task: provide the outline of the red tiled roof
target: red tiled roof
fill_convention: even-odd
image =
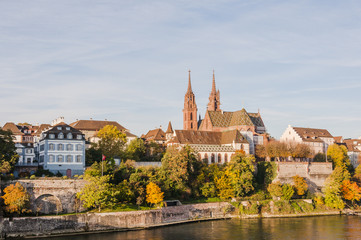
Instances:
[[[164,131],[162,129],[158,128],[159,129],[150,130],[145,136],[144,134],[144,139],[147,141],[165,141],[166,139],[166,137]]]
[[[15,135],[24,135],[24,133],[22,133],[16,125],[12,122],[8,122],[3,126],[3,130],[9,130]]]
[[[296,132],[302,139],[303,141],[314,142],[323,142],[323,140],[319,138],[333,138],[333,136],[325,129],[306,128],[297,127],[293,127],[293,128]]]
[[[69,125],[74,128],[80,130],[84,130],[97,131],[101,129],[105,126],[107,125],[111,125],[116,126],[118,130],[126,130],[124,127],[115,121],[111,121],[95,120],[79,120],[70,124]]]

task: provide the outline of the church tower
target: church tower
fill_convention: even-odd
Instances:
[[[221,111],[220,106],[220,94],[219,89],[217,92],[216,90],[215,79],[215,75],[213,70],[213,75],[212,90],[209,97],[209,102],[207,108],[208,111]]]
[[[192,90],[191,84],[190,69],[189,71],[189,76],[188,87],[187,91],[185,95],[184,103],[183,116],[183,129],[186,130],[197,130],[197,106],[195,100],[195,96]]]

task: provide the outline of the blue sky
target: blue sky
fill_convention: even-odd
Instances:
[[[58,116],[64,116],[67,124],[79,119],[102,119],[115,120],[138,135],[161,125],[166,128],[168,121],[172,121],[174,128],[181,129],[183,101],[187,86],[188,69],[192,70],[192,85],[199,111],[204,116],[210,90],[213,68],[216,75],[216,83],[221,93],[221,108],[226,111],[240,110],[243,106],[250,112],[260,111],[269,133],[278,139],[288,124],[301,127],[327,128],[333,135],[355,138],[361,136],[361,113],[359,105],[361,99],[361,1],[245,1],[163,1],[71,0],[54,1],[44,0],[2,0],[0,6],[0,125],[10,122],[49,123]]]

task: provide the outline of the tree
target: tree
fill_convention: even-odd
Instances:
[[[100,213],[101,208],[110,207],[114,206],[117,201],[116,197],[120,192],[113,188],[115,187],[109,183],[110,178],[111,177],[107,175],[98,177],[98,176],[85,175],[84,179],[88,182],[76,196],[82,201],[85,208],[98,208]]]
[[[356,182],[352,182],[349,180],[344,180],[342,183],[341,190],[343,198],[347,200],[352,201],[353,204],[355,200],[358,201],[361,199],[361,188],[358,186]]]
[[[346,206],[342,199],[341,192],[342,183],[344,180],[348,180],[350,179],[350,175],[348,171],[343,167],[341,166],[337,166],[332,173],[326,180],[324,191],[325,195],[325,204],[330,207],[338,209],[342,209]]]
[[[146,152],[146,148],[143,140],[139,138],[135,138],[137,139],[133,139],[129,144],[126,150],[127,156],[130,159],[137,161],[144,159]]]
[[[272,197],[277,199],[281,198],[283,194],[282,185],[279,180],[278,182],[277,180],[277,182],[272,183],[268,185],[267,189],[270,194]]]
[[[13,141],[13,136],[11,131],[7,131],[0,129],[0,172],[3,173],[7,173],[11,171],[17,162],[18,160],[18,156],[16,153],[16,149],[15,145]]]
[[[314,157],[313,162],[326,162],[326,155],[323,153],[317,153]]]
[[[299,144],[292,145],[292,144],[289,146],[290,150],[289,150],[292,157],[295,158],[301,158],[299,159],[309,158],[311,157],[313,152],[309,146],[309,145],[301,143],[297,143]]]
[[[284,200],[290,200],[294,194],[294,189],[292,185],[288,184],[283,184],[282,187],[282,194],[281,199]]]
[[[295,175],[297,176],[293,176],[294,186],[294,187],[296,190],[297,195],[302,196],[305,194],[308,188],[308,186],[304,178],[299,176],[300,175]]]
[[[17,213],[19,214],[28,211],[27,206],[29,202],[30,197],[25,188],[18,182],[14,185],[13,183],[4,189],[4,193],[6,193],[2,197],[6,206],[5,210],[9,213]]]
[[[126,141],[126,134],[117,129],[117,127],[112,125],[107,125],[100,129],[97,135],[100,139],[96,145],[96,146],[101,152],[103,154],[108,158],[114,159],[114,157],[122,157],[124,154],[124,148]]]
[[[231,180],[227,175],[227,174],[224,173],[220,176],[215,178],[216,188],[217,186],[218,191],[218,195],[220,198],[226,200],[235,197],[235,193],[232,185]]]
[[[91,144],[93,145],[89,148],[85,150],[86,157],[85,158],[86,162],[86,166],[90,166],[96,162],[98,162],[102,161],[102,154],[101,150],[96,147],[96,144]]]
[[[345,146],[341,145],[334,144],[330,146],[329,146],[327,151],[327,155],[330,160],[332,161],[333,165],[334,168],[339,167],[351,168],[349,167],[351,166],[349,158],[347,154],[347,149]]]
[[[163,201],[164,195],[164,194],[161,190],[159,186],[152,182],[151,182],[147,185],[146,189],[146,193],[147,193],[146,197],[146,201],[149,203],[157,205],[158,204]]]

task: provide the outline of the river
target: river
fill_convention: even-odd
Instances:
[[[321,216],[319,217],[281,218],[247,219],[239,219],[210,221],[169,226],[145,230],[122,232],[93,234],[51,238],[51,240],[123,240],[127,239],[136,240],[163,240],[194,239],[221,240],[225,239],[229,240],[236,239],[263,239],[267,240],[296,239],[323,239],[327,240],[332,239],[361,239],[361,217],[355,216]]]

